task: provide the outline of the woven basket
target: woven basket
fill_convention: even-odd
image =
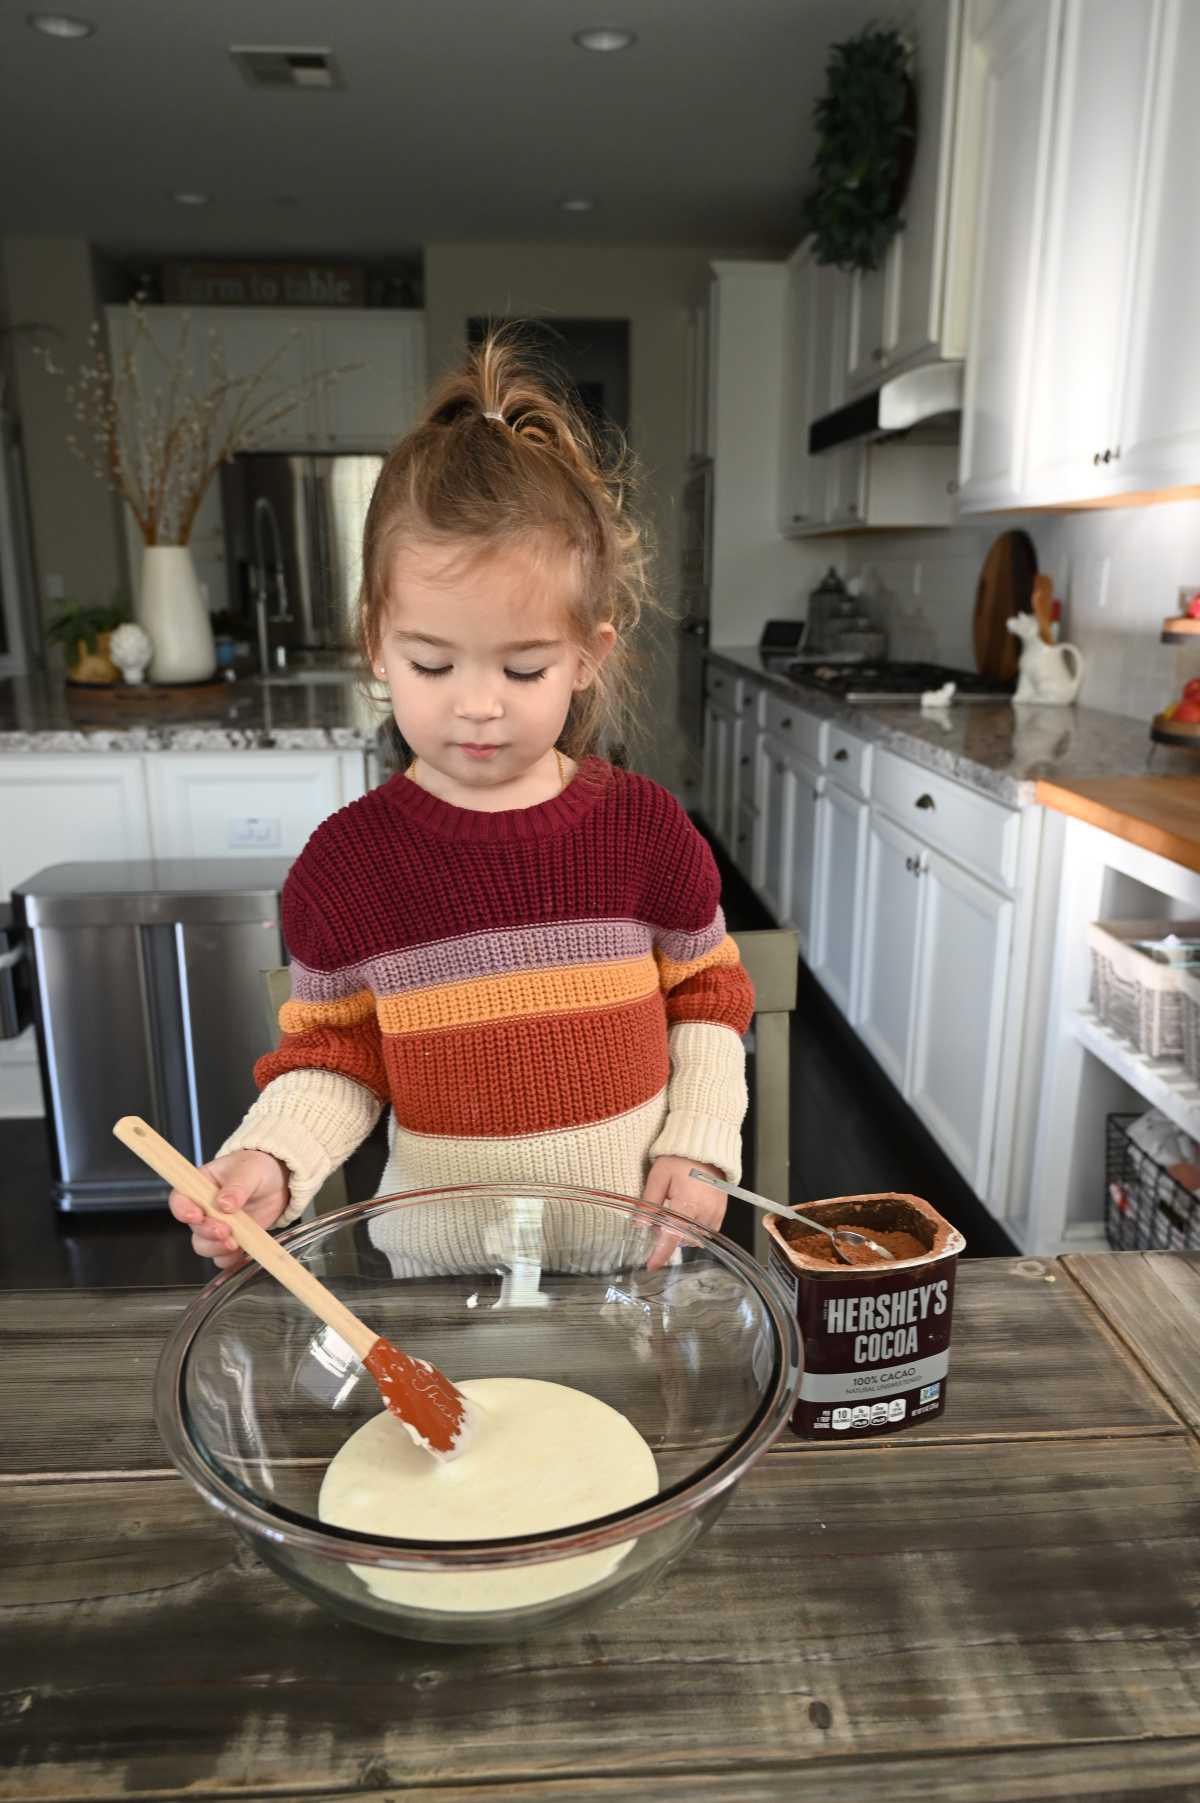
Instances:
[[[1091,1002],[1104,1024],[1149,1058],[1184,1058],[1184,1009],[1179,978],[1190,966],[1200,972],[1200,921],[1172,921],[1159,919],[1093,923],[1087,928],[1091,955]],[[1135,941],[1160,940],[1169,933],[1184,943],[1161,960],[1136,946]]]

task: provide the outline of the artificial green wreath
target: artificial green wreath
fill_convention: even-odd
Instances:
[[[803,204],[802,235],[813,237],[816,262],[848,270],[877,268],[891,239],[903,226],[900,208],[911,171],[916,139],[916,98],[911,75],[912,45],[895,30],[872,27],[844,43],[833,46],[827,67],[828,89],[813,108],[818,138],[814,169],[817,186]]]

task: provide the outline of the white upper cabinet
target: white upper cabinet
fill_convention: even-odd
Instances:
[[[1143,0],[1134,10],[1152,15],[1155,73],[1141,238],[1130,260],[1136,264],[1136,288],[1120,432],[1113,449],[1116,483],[1120,490],[1153,491],[1196,483],[1200,472],[1200,336],[1196,322],[1196,298],[1200,288],[1200,111],[1196,99],[1200,72],[1200,7],[1192,0],[1163,0],[1151,7]]]
[[[787,294],[783,354],[783,399],[779,525],[782,532],[790,535],[824,518],[823,478],[825,469],[820,459],[811,456],[808,449],[809,424],[815,412],[816,305],[821,271],[806,244],[793,254],[786,266]]]
[[[897,237],[893,240],[879,267],[872,271],[856,270],[849,280],[846,384],[849,390],[867,390],[877,385],[888,361],[895,343]]]
[[[902,207],[905,227],[891,242],[880,268],[848,277],[847,387],[853,392],[874,388],[888,371],[941,357],[960,358],[965,349],[973,212],[973,116],[960,107],[962,0],[917,0],[905,16],[914,44],[913,78],[917,96],[917,143],[911,176]]]
[[[388,451],[413,425],[426,387],[426,332],[423,312],[375,310],[348,315],[328,314],[316,327],[319,369],[343,368],[346,372],[324,389],[318,401],[322,417],[321,436],[327,448]]]
[[[709,457],[710,354],[709,308],[706,301],[688,308],[686,324],[686,435],[688,460],[693,461]]]
[[[988,0],[974,9],[963,75],[966,107],[977,111],[981,126],[979,186],[975,228],[975,254],[960,461],[961,505],[966,510],[1010,507],[1021,501],[1041,245],[1049,178],[1050,150],[1062,0]]]
[[[230,379],[254,376],[270,362],[269,372],[264,378],[259,391],[263,396],[301,388],[315,371],[313,340],[307,316],[301,319],[267,309],[193,309],[193,317],[204,322],[204,330],[212,330],[223,350],[226,369]],[[264,429],[256,436],[256,448],[303,450],[315,448],[319,442],[320,422],[315,396],[307,394],[298,404],[272,418],[279,409],[267,407]],[[285,392],[281,405],[293,397]]]
[[[1023,485],[1029,500],[1043,504],[1084,499],[1111,490],[1121,440],[1121,390],[1134,286],[1141,260],[1135,253],[1151,108],[1154,57],[1163,0],[1066,0],[1030,413],[1028,456]],[[1147,296],[1155,310],[1176,308],[1174,324],[1160,316],[1145,322],[1174,345],[1195,343],[1194,331],[1182,331],[1188,309],[1173,252],[1169,281],[1160,274]],[[1190,191],[1200,164],[1200,138],[1191,104],[1183,118],[1191,140],[1168,153],[1168,164],[1181,182],[1176,156],[1191,157]],[[1175,354],[1148,369],[1173,406],[1181,371]],[[1200,70],[1200,39],[1192,31],[1190,88]],[[1200,425],[1194,401],[1200,358],[1192,365],[1192,425]],[[1176,222],[1196,199],[1179,188]],[[1200,279],[1200,262],[1193,260],[1191,280]],[[1194,478],[1197,465],[1194,439],[1190,467]]]
[[[972,117],[960,108],[963,7],[960,0],[918,0],[913,12],[914,70],[918,109],[918,141],[911,179],[903,207],[905,230],[894,239],[891,254],[890,311],[885,312],[885,357],[890,366],[917,363],[934,356],[959,359],[965,354],[974,209]]]

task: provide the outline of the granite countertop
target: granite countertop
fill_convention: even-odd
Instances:
[[[757,648],[708,647],[707,657],[759,682],[814,714],[843,723],[847,729],[949,778],[1013,806],[1034,803],[1036,783],[1139,776],[1197,776],[1200,762],[1195,754],[1154,744],[1149,737],[1149,722],[1088,708],[1015,705],[1007,702],[965,702],[937,712],[924,711],[918,705],[848,703],[804,685],[765,665]]]
[[[379,727],[391,717],[383,685],[376,701],[356,679],[344,682],[303,680],[268,687],[251,678],[189,690],[86,690],[37,677],[0,679],[0,753],[286,750],[358,750],[376,747]]]

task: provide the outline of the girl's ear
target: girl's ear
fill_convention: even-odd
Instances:
[[[581,691],[591,686],[599,670],[613,650],[617,641],[617,630],[611,622],[605,622],[596,629],[589,644],[582,653],[580,665],[573,684],[574,690]]]

